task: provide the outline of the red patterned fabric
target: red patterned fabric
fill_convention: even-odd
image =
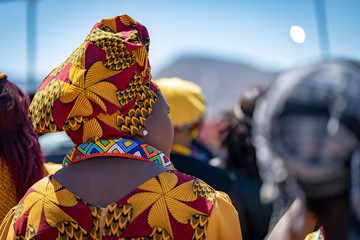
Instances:
[[[153,108],[157,98],[158,91],[156,86],[151,80],[150,66],[148,58],[150,39],[145,27],[127,15],[122,15],[116,17],[100,20],[93,28],[85,40],[72,54],[66,61],[56,68],[44,79],[36,93],[29,109],[29,115],[36,130],[41,133],[62,131],[66,131],[75,144],[77,144],[115,137],[130,137],[140,130]]]
[[[176,170],[169,170],[149,180],[115,203],[103,208],[90,205],[69,191],[51,176],[45,177],[31,188],[17,206],[14,219],[14,228],[16,236],[21,238],[52,239],[100,239],[99,233],[102,233],[102,239],[139,239],[143,237],[154,239],[204,239],[208,222],[215,200],[215,191],[201,180],[182,174]]]

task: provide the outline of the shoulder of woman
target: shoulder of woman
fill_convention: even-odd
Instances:
[[[225,193],[218,191],[217,190],[216,195],[215,203],[214,205],[209,219],[208,230],[206,239],[236,239],[241,240],[242,238],[241,229],[238,214],[236,210],[232,204],[229,196]]]

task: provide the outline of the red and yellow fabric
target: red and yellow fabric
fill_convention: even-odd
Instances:
[[[0,223],[6,215],[10,209],[14,207],[17,203],[17,199],[15,186],[10,172],[8,166],[6,162],[0,159]],[[60,164],[55,164],[45,163],[45,171],[44,176],[46,176],[50,174],[53,174],[62,167]]]
[[[29,115],[37,132],[42,133],[49,132],[66,131],[75,144],[79,144],[100,139],[107,139],[113,137],[129,137],[135,134],[144,124],[147,117],[151,112],[157,98],[157,87],[151,80],[150,67],[148,58],[149,44],[149,36],[146,28],[127,15],[123,15],[101,20],[93,28],[85,40],[72,54],[66,61],[56,68],[44,79],[36,93],[29,109]]]
[[[0,230],[0,239],[63,239],[179,239],[183,240],[190,239],[241,239],[240,227],[236,212],[226,194],[217,192],[200,180],[180,173],[175,170],[169,170],[146,182],[122,199],[104,208],[89,205],[70,192],[51,176],[46,177],[34,185],[20,202],[18,206],[11,210],[2,223]]]
[[[15,187],[12,177],[7,164],[6,161],[0,159],[0,212],[0,222],[1,222],[11,208],[15,206],[17,203],[17,199]]]

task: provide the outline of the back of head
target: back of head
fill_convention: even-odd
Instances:
[[[44,173],[43,164],[43,159],[41,154],[37,136],[28,118],[29,96],[26,94],[14,84],[8,81],[6,75],[0,73],[0,159],[6,162],[13,177],[16,189],[18,199],[20,199],[30,186],[38,180],[42,178]]]
[[[261,176],[265,183],[263,189],[263,197],[270,200],[276,197],[277,187],[284,182],[291,183],[294,179],[308,200],[330,199],[351,191],[360,191],[359,185],[356,189],[350,189],[352,175],[351,171],[356,170],[357,174],[360,169],[350,169],[351,164],[360,160],[356,157],[359,150],[360,128],[360,109],[357,105],[360,101],[360,68],[355,64],[348,62],[337,62],[333,61],[300,67],[289,71],[281,75],[269,90],[267,96],[256,110],[255,119],[256,125],[255,132],[255,142],[257,149],[257,157]],[[288,188],[294,189],[294,185]]]
[[[266,85],[260,85],[256,84],[258,85],[253,85],[248,88],[243,92],[241,97],[238,102],[234,105],[234,114],[235,114],[237,118],[241,119],[248,118],[252,118],[255,108],[257,100],[261,98],[265,93],[267,90],[268,86]]]
[[[253,123],[253,114],[257,100],[263,96],[267,90],[267,86],[263,85],[253,85],[245,90],[242,94],[238,102],[234,106],[232,112],[227,113],[225,117],[226,125],[221,131],[223,137],[222,144],[228,149],[228,159],[229,163],[234,170],[245,169],[252,177],[258,178],[258,171],[256,164],[255,150],[252,143],[252,135],[251,131]]]
[[[156,83],[159,87],[164,97],[168,103],[171,110],[169,116],[171,120],[174,127],[190,126],[199,122],[205,113],[206,112],[205,97],[203,93],[201,88],[195,83],[185,80],[178,78],[163,78],[157,80]]]
[[[7,75],[0,73],[0,128],[4,135],[6,128],[8,132],[9,131],[16,128],[20,127],[26,119],[24,119],[24,116],[27,116],[28,107],[30,102],[29,101],[29,97],[15,85],[7,80]]]

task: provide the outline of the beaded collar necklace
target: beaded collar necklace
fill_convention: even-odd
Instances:
[[[101,140],[89,143],[83,143],[72,148],[66,155],[63,161],[62,166],[64,167],[90,158],[104,156],[112,156],[129,158],[148,162],[152,162],[169,168],[174,170],[174,167],[170,160],[166,157],[164,153],[147,144],[128,139],[112,139],[110,140]]]

